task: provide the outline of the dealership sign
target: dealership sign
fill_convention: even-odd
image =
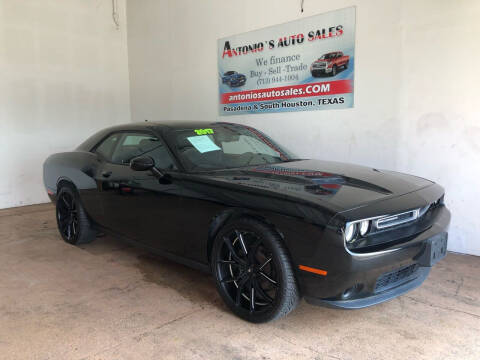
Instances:
[[[354,50],[355,28],[355,6],[327,13],[218,40],[219,115],[310,110],[334,109],[353,107]]]

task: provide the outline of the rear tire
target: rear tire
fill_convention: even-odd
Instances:
[[[96,232],[91,225],[91,223],[81,203],[77,192],[73,186],[69,185],[63,185],[59,190],[57,194],[56,209],[56,216],[58,229],[63,239],[68,243],[75,245],[89,243],[93,241],[96,237]]]
[[[217,235],[214,241],[211,257],[212,271],[216,281],[217,289],[227,306],[238,316],[250,322],[261,323],[275,320],[286,315],[296,307],[300,299],[300,295],[288,253],[278,233],[268,225],[251,218],[240,218],[224,226]]]

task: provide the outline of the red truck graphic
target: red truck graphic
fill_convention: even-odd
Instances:
[[[312,63],[310,70],[313,77],[317,77],[323,74],[330,74],[331,76],[335,76],[340,68],[347,69],[349,62],[349,56],[344,54],[340,51],[335,51],[322,55],[319,59]]]

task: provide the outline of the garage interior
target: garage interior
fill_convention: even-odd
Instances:
[[[480,121],[477,87],[480,71],[475,63],[480,54],[480,3],[474,0],[448,1],[403,1],[345,0],[332,3],[304,0],[302,13],[299,0],[232,1],[158,0],[104,0],[30,1],[0,0],[0,152],[3,164],[0,180],[0,359],[450,359],[480,359],[480,243],[476,237],[479,231]],[[437,264],[422,287],[395,299],[369,308],[350,311],[311,306],[303,302],[291,315],[269,324],[253,325],[234,316],[222,302],[211,276],[130,246],[111,236],[100,237],[93,243],[73,247],[62,240],[56,227],[54,204],[50,204],[42,180],[42,164],[50,154],[73,149],[93,133],[105,127],[148,119],[230,121],[257,127],[304,158],[318,158],[394,170],[429,178],[445,187],[445,201],[452,214],[447,257]],[[355,106],[350,109],[219,117],[216,57],[217,39],[349,6],[356,6]]]

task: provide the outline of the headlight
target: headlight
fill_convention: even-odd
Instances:
[[[357,224],[355,223],[351,223],[347,225],[345,229],[345,238],[346,242],[350,242],[354,240],[354,236],[356,232]]]
[[[359,223],[359,232],[361,236],[365,236],[367,233],[369,229],[370,225],[370,221],[368,220],[364,220]]]

